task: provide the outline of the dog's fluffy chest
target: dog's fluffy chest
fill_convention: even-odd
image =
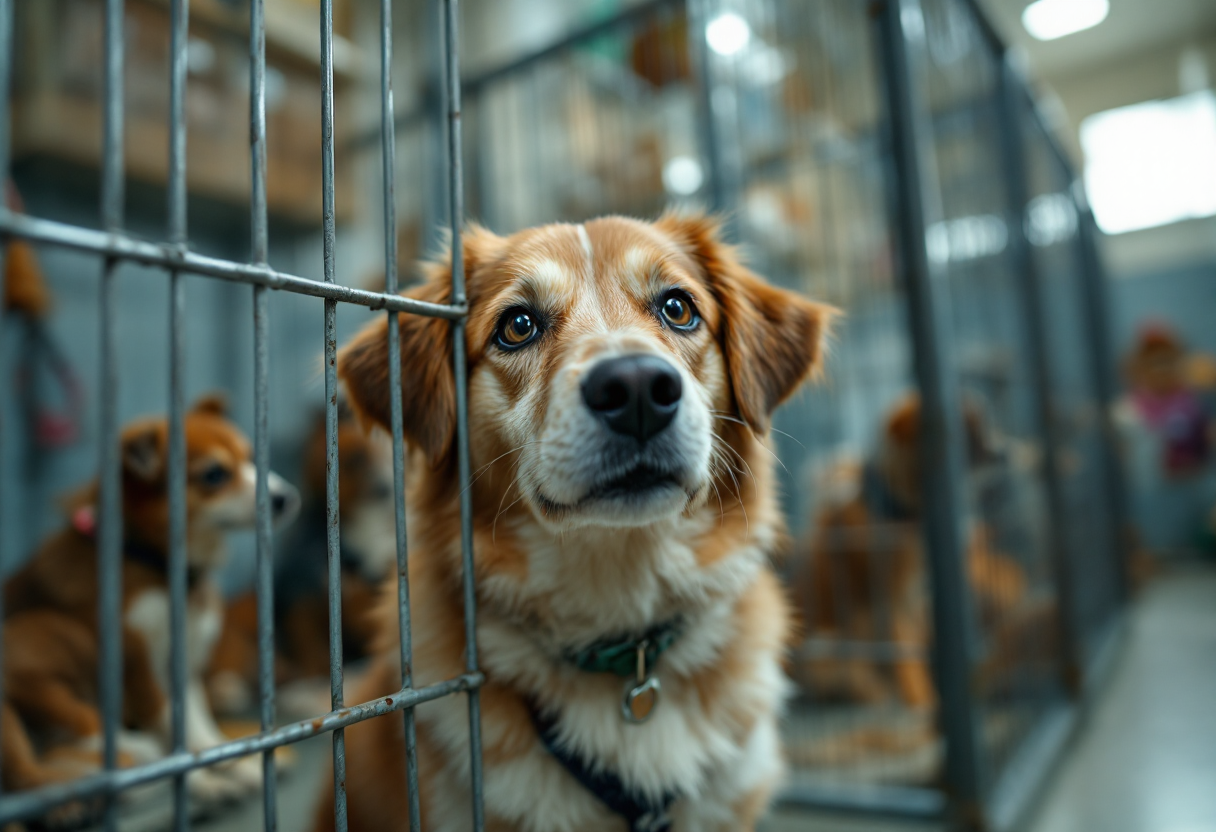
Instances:
[[[761,785],[778,778],[782,765],[775,721],[788,687],[779,663],[784,624],[783,606],[771,574],[754,560],[747,571],[732,566],[733,592],[723,592],[723,576],[706,579],[695,593],[687,585],[675,593],[660,580],[642,587],[644,597],[684,619],[682,635],[652,668],[662,687],[660,700],[649,722],[632,725],[621,716],[621,705],[630,680],[607,673],[589,673],[561,660],[553,630],[540,633],[484,608],[477,630],[484,668],[497,689],[487,689],[483,732],[487,741],[486,800],[491,814],[529,830],[620,830],[623,823],[583,786],[534,737],[499,762],[493,748],[503,735],[520,729],[495,719],[493,698],[505,694],[516,700],[513,721],[529,719],[518,703],[557,712],[558,742],[592,767],[613,772],[627,788],[656,797],[668,792],[679,796],[672,809],[678,829],[728,829],[736,805]],[[460,759],[467,747],[467,715],[460,703],[438,702],[419,709],[419,721],[446,745],[451,759]],[[454,815],[450,828],[460,828],[465,819]],[[608,611],[591,609],[591,618],[602,618]],[[451,805],[461,806],[454,787]]]
[[[170,649],[170,604],[167,590],[159,586],[143,590],[130,600],[125,611],[124,624],[142,636],[159,680],[167,690]],[[186,646],[188,666],[192,673],[199,673],[206,667],[222,625],[222,601],[215,586],[205,580],[201,585],[192,590],[187,602],[186,623]]]

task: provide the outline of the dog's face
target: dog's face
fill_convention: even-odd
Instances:
[[[732,249],[719,242],[716,224],[703,218],[666,217],[653,224],[620,218],[531,229],[504,239],[475,228],[464,239],[470,311],[466,332],[472,462],[475,470],[507,458],[513,473],[506,499],[522,501],[542,524],[560,529],[588,525],[638,527],[682,514],[706,502],[718,476],[739,464],[722,438],[724,426],[743,426],[765,433],[771,412],[816,366],[830,309],[765,284],[741,265]],[[449,323],[401,315],[405,431],[435,466],[450,460],[454,433],[455,393],[451,377]],[[376,322],[345,349],[339,366],[355,406],[376,421],[388,424],[386,323]],[[440,265],[413,296],[446,303],[449,270]]]
[[[252,528],[256,521],[256,473],[249,441],[227,417],[224,401],[216,396],[199,400],[185,416],[187,522],[190,533],[225,532]],[[168,517],[168,427],[166,419],[150,419],[133,423],[123,431],[122,446],[124,514],[131,529],[151,544],[167,541]],[[272,517],[277,524],[290,520],[300,505],[297,490],[271,471],[268,484]]]

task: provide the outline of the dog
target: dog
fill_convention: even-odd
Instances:
[[[887,415],[875,455],[860,468],[860,482],[851,498],[825,507],[819,515],[808,547],[807,563],[795,580],[795,595],[804,626],[811,639],[865,643],[891,641],[899,650],[888,672],[871,657],[807,656],[795,662],[794,675],[807,690],[820,697],[872,704],[897,700],[914,709],[931,712],[938,702],[926,659],[931,635],[921,528],[920,471],[923,463],[920,439],[920,402],[918,396],[905,396]],[[972,529],[966,553],[968,581],[977,598],[985,631],[991,632],[1008,622],[1027,592],[1027,579],[1020,564],[995,549],[992,532],[981,522]],[[973,473],[1000,460],[993,438],[979,408],[968,402],[962,410],[969,470]]]
[[[6,788],[30,788],[82,773],[88,766],[51,767],[38,755],[66,747],[95,756],[101,745],[102,724],[97,699],[98,638],[97,483],[93,483],[69,501],[70,524],[46,541],[30,561],[11,578],[4,589],[7,614],[3,754]],[[121,436],[123,545],[122,572],[123,727],[140,734],[120,733],[119,746],[134,761],[158,756],[170,747],[168,547],[169,524],[167,482],[168,427],[165,419],[149,418],[127,425]],[[224,399],[213,396],[200,399],[185,416],[188,590],[186,639],[189,680],[185,699],[187,748],[195,752],[224,742],[203,690],[202,673],[221,625],[223,606],[214,576],[224,559],[226,534],[255,525],[255,473],[249,442],[227,418]],[[255,790],[261,784],[261,763],[252,757],[189,774],[191,793],[202,800],[227,800]],[[298,508],[298,492],[272,472],[268,475],[272,510],[277,522],[287,521]]]
[[[463,237],[470,314],[466,326],[474,563],[478,608],[476,635],[485,681],[480,690],[486,830],[744,830],[753,828],[783,772],[777,719],[788,689],[781,663],[788,636],[787,603],[767,559],[784,533],[767,439],[772,411],[817,370],[834,309],[769,285],[748,270],[713,218],[667,214],[653,223],[618,217],[529,229],[504,238],[474,226]],[[400,315],[404,428],[411,447],[410,546],[414,686],[425,687],[465,672],[456,410],[451,324],[442,320]],[[432,832],[470,828],[469,719],[463,698],[448,697],[416,707],[422,829]],[[403,720],[392,715],[346,728],[346,789],[351,830],[408,829]],[[370,324],[340,354],[339,370],[351,402],[364,419],[384,427],[389,421],[387,321]],[[354,697],[363,702],[399,689],[396,603],[382,602],[378,650]],[[437,303],[450,302],[450,264],[437,262],[410,296]],[[317,831],[334,828],[332,795],[318,807]]]
[[[391,443],[383,432],[365,432],[357,423],[348,407],[340,406],[338,426],[343,657],[348,662],[356,662],[370,655],[376,620],[369,612],[379,595],[380,582],[396,572],[396,550]],[[276,682],[281,685],[329,677],[325,485],[326,481],[325,421],[319,417],[304,444],[302,472],[303,506],[298,519],[281,539],[275,579]],[[256,700],[258,663],[256,598],[252,592],[239,595],[229,604],[222,633],[214,651],[207,682],[217,712],[227,714],[248,713]]]

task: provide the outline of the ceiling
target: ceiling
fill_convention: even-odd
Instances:
[[[1094,28],[1053,41],[1041,42],[1029,36],[1021,25],[1020,16],[1028,0],[979,0],[1007,42],[1025,48],[1034,75],[1049,81],[1087,72],[1124,57],[1169,43],[1184,43],[1189,40],[1201,40],[1216,35],[1216,0],[1110,0],[1111,8],[1106,20]]]

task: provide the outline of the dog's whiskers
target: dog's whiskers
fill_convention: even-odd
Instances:
[[[720,448],[724,448],[734,451],[723,442],[719,447],[717,443],[718,439],[716,436],[713,448],[719,462],[723,464],[723,468],[733,481],[735,488],[736,501],[741,509],[744,518],[746,531],[750,531],[750,525],[743,499],[741,485],[735,473],[744,473],[729,463],[729,459],[720,453]],[[757,483],[752,475],[753,483]]]
[[[510,509],[524,498],[524,494],[521,490],[520,496],[510,504],[504,508],[503,505],[507,496],[513,488],[517,488],[518,484],[517,480],[513,479],[510,486],[504,490],[503,496],[500,500],[500,505],[492,524],[492,543],[496,543],[496,530],[498,519],[502,514]]]
[[[789,474],[789,470],[775,452],[763,442],[759,436],[756,436],[757,443],[768,452],[781,467]],[[746,423],[736,418],[725,415],[718,411],[710,411],[712,418],[735,423],[749,427]],[[775,428],[770,428],[770,430],[788,437],[805,449],[805,445],[791,435]]]
[[[489,468],[502,459],[507,456],[539,442],[539,440],[534,440],[522,444],[505,452],[484,465],[475,472],[467,486],[462,490],[462,494],[471,487],[482,477],[487,473]]]
[[[727,421],[733,422],[749,428],[752,427],[740,419],[731,416],[723,411],[714,410],[710,410],[711,416]],[[770,425],[769,431],[785,436],[795,442],[805,449],[805,445],[793,435],[789,433],[776,428]]]
[[[733,454],[747,470],[748,477],[751,477],[754,486],[759,487],[758,483],[749,465],[742,455],[735,449],[715,436],[715,440],[721,443],[721,447]],[[743,474],[742,469],[736,469],[738,473]]]

